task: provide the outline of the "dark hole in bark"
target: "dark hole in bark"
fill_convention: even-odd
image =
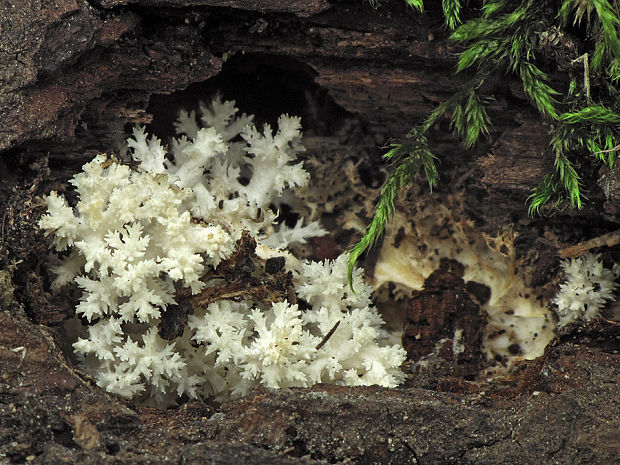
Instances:
[[[225,61],[218,75],[202,82],[192,84],[182,91],[166,95],[158,94],[151,97],[147,112],[153,114],[153,121],[148,127],[148,132],[156,134],[165,141],[174,135],[173,124],[180,109],[190,110],[198,110],[200,100],[207,104],[218,91],[225,100],[235,100],[239,112],[255,115],[254,122],[260,129],[266,122],[276,131],[278,117],[282,114],[302,117],[303,135],[330,135],[340,127],[343,120],[348,116],[347,112],[336,104],[326,91],[314,82],[315,71],[307,65],[292,58],[272,55],[247,53],[234,55]]]

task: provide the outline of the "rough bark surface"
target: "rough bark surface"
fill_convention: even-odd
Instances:
[[[542,359],[522,366],[518,373],[499,384],[483,386],[447,378],[437,390],[405,387],[393,390],[328,386],[270,392],[259,391],[244,399],[217,406],[193,401],[175,409],[164,411],[135,406],[109,397],[67,364],[48,327],[34,325],[13,305],[10,312],[0,313],[0,356],[3,364],[0,370],[0,463],[167,464],[177,463],[248,464],[334,463],[461,464],[585,463],[590,464],[614,463],[620,449],[617,387],[620,382],[620,357],[617,352],[618,325],[604,322],[568,328],[553,342]]]
[[[34,226],[44,210],[41,195],[57,189],[95,153],[116,149],[132,124],[152,123],[154,129],[169,126],[177,107],[218,89],[266,120],[290,108],[281,106],[282,95],[297,103],[308,136],[305,143],[325,165],[313,167],[346,209],[355,209],[366,222],[385,175],[377,147],[391,137],[399,137],[462,84],[464,77],[453,75],[454,56],[436,6],[429,5],[426,16],[415,15],[402,1],[386,1],[376,12],[363,1],[202,0],[27,0],[0,3],[0,362],[0,463],[165,464],[171,463],[254,464],[324,463],[441,464],[612,464],[620,457],[619,324],[603,321],[564,328],[540,360],[525,363],[508,377],[488,383],[471,383],[450,367],[410,380],[399,389],[329,387],[257,392],[244,399],[219,405],[194,401],[167,411],[143,408],[109,397],[73,366],[59,324],[72,314],[76,296],[50,294],[46,261],[48,245]],[[483,229],[494,231],[509,222],[520,234],[517,249],[535,286],[547,283],[557,272],[556,246],[584,241],[619,228],[618,169],[601,173],[600,190],[595,183],[599,173],[593,169],[589,206],[579,212],[564,212],[549,220],[527,218],[524,199],[549,167],[546,131],[537,113],[509,81],[501,88],[490,112],[495,126],[488,142],[469,152],[461,148],[444,125],[434,128],[431,143],[442,161],[439,193],[463,189],[468,214]],[[348,228],[313,243],[316,258],[332,257],[355,240]],[[352,159],[361,183],[345,194],[340,173]],[[339,223],[328,214],[323,221]],[[470,337],[478,338],[473,324]]]
[[[442,347],[437,355],[447,362],[452,362],[453,367],[452,375],[462,377],[476,377],[484,358],[482,351],[482,335],[485,324],[485,316],[476,301],[476,297],[466,289],[476,287],[476,283],[468,282],[467,286],[456,270],[451,271],[443,267],[430,275],[425,281],[423,290],[416,292],[409,302],[405,319],[402,341],[410,360],[417,360],[436,351],[438,341],[443,340]]]

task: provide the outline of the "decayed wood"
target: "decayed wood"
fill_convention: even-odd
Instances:
[[[206,79],[219,71],[221,62],[202,45],[196,32],[188,28],[161,30],[149,37],[139,36],[140,28],[144,24],[140,17],[129,11],[118,13],[97,11],[85,0],[60,0],[54,3],[44,3],[34,0],[27,0],[18,3],[5,2],[0,5],[0,16],[2,23],[0,41],[0,82],[3,88],[0,97],[0,151],[31,141],[48,140],[47,144],[73,142],[83,113],[98,107],[105,127],[120,117],[129,116],[134,109],[126,106],[138,100],[146,104],[150,92],[167,92],[182,88],[192,82]],[[111,148],[114,134],[110,136],[111,129],[100,131],[97,135]],[[93,143],[86,136],[86,141],[76,144],[76,150]],[[118,94],[124,94],[122,101],[118,101]],[[105,108],[112,103],[114,108]]]
[[[92,0],[92,3],[104,8],[110,8],[125,5],[137,4],[144,7],[166,7],[201,6],[205,5],[219,7],[239,8],[263,13],[264,12],[293,13],[301,17],[304,17],[316,14],[328,8],[330,4],[325,0],[295,0],[291,1],[283,0],[193,0],[189,1],[175,0]]]
[[[462,277],[462,265],[455,262],[456,266],[444,265],[432,273],[425,281],[423,290],[415,293],[408,303],[402,339],[410,360],[419,360],[432,354],[435,359],[443,359],[450,368],[448,372],[455,376],[464,377],[476,376],[484,359],[482,352],[482,336],[486,321],[486,317],[480,309],[479,304],[485,301],[476,303],[476,297],[470,294]]]
[[[548,172],[553,169],[551,157],[545,157],[549,143],[549,128],[539,121],[530,120],[504,132],[490,149],[488,155],[481,158],[478,162],[483,174],[481,181],[484,185],[492,189],[509,193],[520,193],[524,200],[529,195],[531,188],[537,185],[540,180],[540,172]]]
[[[245,398],[218,405],[191,401],[178,408],[163,411],[145,407],[137,407],[109,396],[63,362],[63,354],[45,327],[31,324],[13,301],[8,312],[0,313],[0,454],[1,463],[162,464],[194,463],[231,464],[302,464],[347,463],[453,464],[456,456],[461,464],[498,463],[519,465],[524,463],[591,464],[613,463],[619,452],[618,433],[620,421],[616,408],[620,368],[620,357],[616,352],[619,325],[602,321],[567,327],[549,347],[543,359],[523,365],[502,383],[486,385],[459,382],[454,378],[443,378],[436,389],[320,386],[311,389],[259,390]]]
[[[217,75],[227,57],[239,53],[286,57],[305,67],[309,77],[345,110],[360,118],[380,142],[406,134],[411,126],[421,121],[436,105],[461,87],[467,77],[453,74],[455,51],[432,8],[423,18],[398,1],[386,2],[378,11],[359,1],[327,2],[235,1],[226,2],[157,0],[99,0],[91,4],[83,0],[62,0],[58,7],[35,6],[39,3],[27,0],[20,9],[6,7],[0,14],[11,27],[3,27],[4,54],[0,53],[0,80],[5,83],[0,99],[0,150],[42,140],[46,150],[88,154],[117,147],[126,123],[147,122],[151,116],[144,113],[151,94],[172,92]],[[490,192],[498,192],[487,204],[496,204],[505,194],[525,196],[549,168],[544,156],[548,143],[536,112],[527,110],[530,104],[514,105],[514,95],[510,104],[498,98],[491,109],[494,125],[493,138],[500,136],[488,158],[481,162],[483,181]],[[448,128],[442,128],[446,135],[435,134],[435,139],[451,141],[437,150],[440,158],[453,159],[463,150],[448,136]],[[511,133],[501,136],[504,129],[519,127]],[[509,206],[523,211],[523,203]],[[209,9],[209,5],[232,8]],[[526,117],[522,125],[515,120]]]
[[[620,244],[620,229],[609,233],[572,246],[566,247],[559,250],[559,256],[562,258],[575,258],[584,254],[593,248],[606,247],[612,247]]]

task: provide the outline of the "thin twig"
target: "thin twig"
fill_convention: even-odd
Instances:
[[[581,256],[591,249],[604,246],[611,247],[620,244],[620,230],[617,230],[600,236],[559,250],[559,256],[562,258],[575,258]]]
[[[620,150],[620,145],[619,145],[607,150],[603,150],[596,152],[593,153],[593,155],[596,155],[606,153],[615,152]]]
[[[572,63],[582,61],[584,66],[584,87],[586,91],[586,98],[589,103],[590,101],[590,87],[589,70],[589,66],[588,53],[583,54],[583,55],[572,61]]]
[[[339,319],[336,323],[323,339],[316,347],[316,350],[320,350],[327,342],[335,332],[338,327],[340,323]]]

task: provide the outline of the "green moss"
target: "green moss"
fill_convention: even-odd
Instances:
[[[441,0],[446,27],[453,31],[449,39],[461,46],[456,72],[470,73],[469,81],[463,88],[436,108],[423,123],[413,129],[415,144],[409,141],[393,144],[385,157],[394,162],[394,168],[383,189],[373,220],[362,239],[351,251],[350,269],[361,253],[377,241],[392,215],[397,191],[409,183],[420,168],[425,168],[429,185],[433,186],[438,178],[434,165],[435,157],[428,148],[425,134],[432,125],[449,113],[452,127],[466,148],[470,148],[490,132],[492,122],[485,107],[492,96],[484,93],[485,85],[493,75],[511,75],[520,79],[525,94],[551,127],[551,151],[554,157],[554,171],[545,175],[528,199],[530,214],[542,214],[567,205],[581,209],[584,200],[583,187],[578,168],[585,157],[593,157],[598,161],[612,167],[620,147],[620,93],[617,86],[620,79],[620,40],[618,36],[620,9],[620,0],[564,0],[560,2],[549,0],[485,0],[478,16],[461,24],[461,3],[457,0]],[[550,47],[555,47],[564,60],[569,62],[568,71],[570,79],[565,88],[553,88],[537,57]],[[589,48],[577,58],[577,50],[563,45],[562,41],[568,37],[574,24],[584,29],[583,46]],[[422,14],[424,7],[422,0],[404,0]]]

